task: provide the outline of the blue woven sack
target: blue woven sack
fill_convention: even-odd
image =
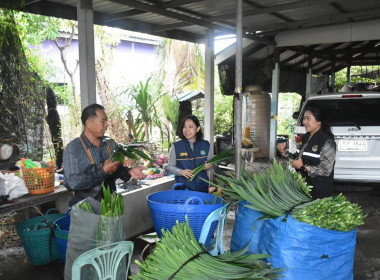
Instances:
[[[168,191],[162,191],[151,194],[147,197],[148,205],[150,209],[155,231],[160,238],[162,235],[161,229],[168,230],[170,231],[178,219],[179,222],[185,222],[185,217],[188,217],[190,227],[191,227],[197,240],[199,239],[204,222],[210,213],[224,205],[224,201],[219,197],[217,199],[215,204],[211,204],[214,198],[214,195],[206,193],[186,190],[172,190]],[[207,245],[212,236],[218,222],[214,222],[209,232],[208,237],[206,240],[206,245]]]
[[[231,251],[236,251],[241,250],[249,241],[249,252],[256,253],[258,252],[258,247],[261,241],[262,236],[261,235],[263,223],[266,221],[260,218],[264,215],[261,212],[245,206],[249,203],[245,201],[240,201],[238,205],[235,216],[235,221],[231,239]]]
[[[45,215],[32,218],[20,223],[17,227],[17,232],[23,244],[26,254],[28,258],[34,266],[44,265],[56,261],[62,261],[62,258],[57,246],[54,235],[54,224],[56,220],[64,216],[64,214],[56,213],[58,214],[50,214],[51,211],[59,211],[53,208],[47,211]]]
[[[330,230],[317,227],[296,220],[289,215],[284,222],[284,215],[278,218],[266,220],[263,225],[261,242],[259,246],[259,253],[266,253],[273,256],[267,259],[274,267],[281,267],[287,269],[282,273],[283,279],[292,280],[306,279],[311,280],[324,280],[328,279],[341,280],[353,280],[353,269],[356,239],[356,229],[348,232]]]

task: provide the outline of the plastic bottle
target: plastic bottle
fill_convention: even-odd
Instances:
[[[23,163],[25,166],[25,168],[30,169],[35,168],[39,168],[39,165],[38,165],[29,159],[25,159],[23,158],[21,159]]]

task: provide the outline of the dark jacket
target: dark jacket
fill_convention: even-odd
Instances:
[[[308,142],[307,141],[311,134],[309,133],[304,134],[301,140],[300,145],[301,150],[307,142],[307,145],[304,150],[302,156],[302,160],[304,165],[313,166],[319,165],[320,161],[320,156],[321,150],[325,143],[329,139],[335,140],[333,136],[328,134],[321,129],[319,129]],[[334,169],[333,169],[329,176],[317,176],[313,177],[309,176],[306,171],[300,171],[302,176],[304,177],[309,185],[313,186],[311,194],[314,199],[327,197],[331,195],[333,188]]]
[[[199,140],[193,143],[194,147],[194,152],[191,148],[188,139],[184,139],[174,143],[176,154],[176,167],[183,169],[193,169],[202,164],[206,162],[209,151],[210,145],[208,141],[204,140]],[[209,180],[207,173],[207,171],[202,170],[190,183],[184,176],[175,176],[176,182],[186,184],[187,188],[191,190],[203,192],[208,192],[208,183],[207,183],[200,179],[203,178]]]

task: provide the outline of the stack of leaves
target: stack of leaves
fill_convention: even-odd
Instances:
[[[248,202],[245,206],[261,212],[265,217],[274,218],[289,214],[299,221],[307,223],[311,225],[327,229],[343,231],[349,231],[364,223],[362,219],[366,217],[363,213],[359,205],[348,202],[341,194],[335,197],[330,197],[319,199],[313,201],[310,195],[311,186],[307,185],[299,173],[291,171],[291,169],[282,167],[276,160],[273,165],[265,172],[260,172],[254,175],[250,174],[246,170],[242,170],[242,175],[240,179],[232,177],[228,177],[216,174],[217,187],[223,188],[224,194],[235,200],[240,201],[244,200]]]
[[[101,201],[101,215],[104,216],[109,217],[118,216],[122,216],[124,212],[124,199],[122,195],[114,193],[112,195],[109,187],[105,188],[103,184],[102,185],[103,194],[104,198]]]
[[[235,200],[239,201],[246,200],[249,204],[246,206],[259,211],[269,218],[276,218],[285,214],[295,206],[311,201],[310,188],[305,182],[300,174],[293,172],[287,168],[283,168],[279,163],[274,162],[274,165],[269,168],[267,172],[262,171],[253,175],[243,169],[241,178],[237,179],[234,177],[228,177],[216,174],[216,186],[222,188],[224,194]]]
[[[110,217],[119,216],[123,215],[124,211],[124,200],[122,195],[114,193],[112,195],[109,187],[105,188],[103,184],[102,185],[103,194],[104,198],[101,201],[101,216]],[[88,212],[93,213],[93,209],[92,209],[91,205],[86,202],[85,202],[78,204],[78,208]]]
[[[211,165],[213,164],[217,164],[218,163],[234,157],[235,154],[234,153],[232,148],[225,150],[215,156],[206,162]],[[202,164],[200,165],[194,169],[193,170],[193,177],[189,178],[188,182],[189,181],[193,181],[191,180],[198,174],[205,168],[205,164]]]
[[[128,159],[135,160],[139,158],[137,157],[140,157],[145,160],[147,160],[153,162],[153,160],[145,153],[144,152],[126,145],[119,143],[116,147],[111,154],[110,159],[112,162],[119,161],[124,164],[124,160],[126,156]]]
[[[101,201],[101,211],[100,220],[95,237],[94,243],[96,247],[104,244],[110,242],[121,241],[124,237],[124,223],[123,219],[124,207],[124,200],[122,195],[114,193],[112,195],[109,187],[105,188],[103,184],[102,185],[103,193],[104,197]],[[89,205],[86,201],[78,204],[78,208],[89,212],[94,214],[94,212],[90,204]]]
[[[368,215],[363,215],[361,208],[358,204],[349,202],[341,193],[339,195],[322,199],[318,199],[308,204],[304,207],[295,208],[291,215],[299,221],[307,223],[322,228],[341,231],[350,231],[354,229],[359,225],[364,224],[363,219]]]
[[[136,276],[130,277],[130,279],[152,279],[157,280],[180,279],[215,279],[219,280],[226,279],[279,279],[282,269],[275,269],[260,259],[271,256],[264,254],[245,254],[248,250],[248,243],[243,249],[233,252],[226,252],[224,255],[214,256],[209,255],[196,240],[187,220],[186,223],[178,223],[172,228],[172,232],[163,230],[163,235],[153,252],[149,255],[144,263],[136,261],[141,269]]]

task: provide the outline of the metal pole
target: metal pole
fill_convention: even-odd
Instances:
[[[332,65],[331,81],[331,92],[335,92],[335,60]]]
[[[237,179],[240,179],[241,167],[241,160],[242,138],[242,97],[243,99],[242,90],[242,29],[242,18],[243,4],[242,0],[237,0],[236,19],[236,53],[235,76],[235,80],[234,113],[234,126],[235,141],[234,145],[235,149],[235,174]]]
[[[272,88],[271,111],[270,129],[269,152],[269,160],[273,162],[275,158],[277,146],[277,132],[278,110],[279,87],[280,76],[279,61],[279,50],[276,48],[274,51],[274,55],[275,65],[272,74]]]
[[[306,99],[311,96],[312,92],[312,59],[310,58],[308,62],[308,72],[306,82],[306,88],[305,99]]]
[[[351,83],[351,66],[348,66],[347,69],[347,85],[349,85],[350,87]]]

